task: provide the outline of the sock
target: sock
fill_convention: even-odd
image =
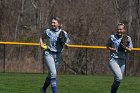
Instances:
[[[51,78],[51,85],[53,93],[56,93],[56,78]]]
[[[43,89],[46,93],[46,90],[50,84],[50,79],[51,78],[47,77],[43,86]]]
[[[111,93],[117,93],[118,88],[120,84],[120,82],[118,81],[114,81],[111,88]]]

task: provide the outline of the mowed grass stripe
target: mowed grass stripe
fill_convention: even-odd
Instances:
[[[84,75],[58,75],[57,78],[57,93],[109,93],[110,87],[112,83],[113,79],[113,76],[108,76]],[[40,89],[43,84],[46,77],[46,74],[29,74],[11,73],[0,73],[0,93],[40,93]],[[119,89],[118,93],[139,93],[140,91],[140,77],[124,77],[124,78]],[[49,86],[47,93],[52,93],[51,90],[51,89]]]

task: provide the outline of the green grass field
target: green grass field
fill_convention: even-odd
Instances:
[[[81,75],[58,75],[57,82],[57,93],[109,93],[110,87],[112,83],[113,77],[111,76],[103,76]],[[40,88],[45,80],[46,74],[28,74],[10,73],[0,73],[0,93],[40,93]],[[123,80],[118,92],[119,93],[139,93],[140,91],[140,77],[125,77]],[[51,92],[51,88],[50,86],[47,92],[48,93],[53,93]]]

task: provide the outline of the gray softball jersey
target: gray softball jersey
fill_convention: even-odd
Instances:
[[[61,29],[54,30],[50,29],[46,29],[43,34],[44,38],[45,36],[44,41],[48,47],[49,50],[53,52],[60,53],[62,50],[63,48],[59,45],[61,44],[57,44],[59,43],[57,38],[58,38],[59,35],[62,30],[65,34],[65,38],[66,40],[65,44],[67,44],[71,41],[70,40],[68,36],[67,32]]]
[[[127,52],[123,51],[123,49],[122,48],[118,46],[118,50],[115,52],[110,52],[110,58],[113,58],[111,57],[115,58],[119,58],[126,59],[127,57]],[[119,37],[115,34],[113,35],[111,35],[108,41],[107,46],[109,47],[116,48],[116,46],[113,41],[112,38],[113,36],[115,38],[117,42],[120,42],[122,38],[117,38]],[[128,46],[126,47],[130,48],[134,48],[133,47],[132,41],[130,36],[128,36]]]

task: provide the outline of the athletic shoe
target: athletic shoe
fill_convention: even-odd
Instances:
[[[41,90],[41,93],[46,93],[46,92],[43,88],[39,89]]]

